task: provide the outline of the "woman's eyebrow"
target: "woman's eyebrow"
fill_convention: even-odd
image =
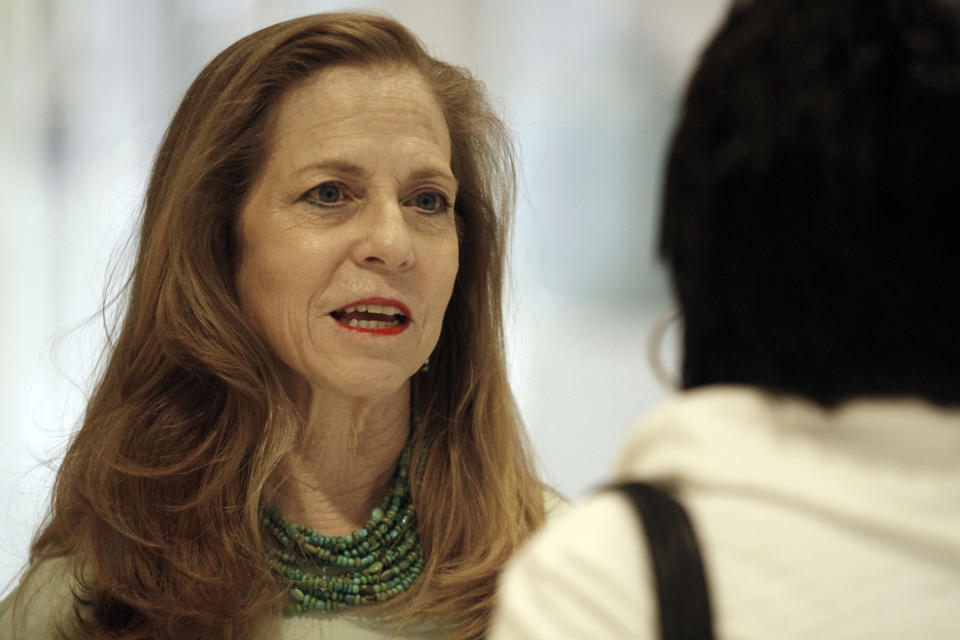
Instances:
[[[438,179],[452,182],[454,186],[458,186],[458,182],[450,170],[443,170],[430,167],[414,170],[408,177],[408,180],[415,181],[429,179]]]
[[[349,161],[333,159],[307,165],[295,171],[294,175],[297,176],[310,172],[319,171],[328,171],[342,175],[353,177],[366,177],[367,171],[358,165]]]
[[[350,177],[362,178],[369,175],[367,170],[351,161],[333,159],[309,164],[295,171],[294,176],[299,176],[309,172],[314,172],[318,171],[329,172]],[[452,182],[454,187],[458,187],[458,182],[451,171],[433,167],[424,167],[415,170],[407,176],[407,180],[412,181],[435,179]]]

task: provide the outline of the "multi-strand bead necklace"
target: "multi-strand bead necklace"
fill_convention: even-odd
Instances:
[[[424,561],[417,532],[415,511],[411,499],[408,476],[409,446],[402,452],[392,485],[365,525],[347,536],[326,536],[304,525],[286,521],[272,506],[261,510],[261,522],[279,546],[268,546],[266,550],[267,560],[271,569],[289,584],[290,603],[285,608],[285,613],[291,615],[312,610],[338,610],[348,606],[373,604],[385,601],[407,590],[421,573]]]

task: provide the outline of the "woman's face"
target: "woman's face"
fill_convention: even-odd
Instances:
[[[295,397],[317,393],[376,399],[398,392],[426,360],[437,342],[458,269],[458,239],[453,207],[458,185],[450,169],[450,139],[442,112],[419,73],[411,69],[344,66],[324,69],[290,91],[280,103],[273,144],[260,177],[252,189],[238,221],[239,257],[237,280],[240,301],[276,355],[290,369]]]

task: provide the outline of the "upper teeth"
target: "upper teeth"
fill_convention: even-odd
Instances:
[[[357,320],[355,317],[347,323],[350,327],[357,327],[367,329],[379,329],[398,326],[399,321],[395,319],[390,321]]]
[[[355,306],[350,306],[343,309],[344,313],[358,312],[365,312],[377,314],[392,315],[402,315],[402,311],[398,308],[393,306],[385,306],[370,304],[359,304]]]

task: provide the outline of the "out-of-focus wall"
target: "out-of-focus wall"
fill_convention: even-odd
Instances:
[[[283,0],[49,0],[0,0],[0,496],[0,593],[5,593],[25,560],[28,541],[45,512],[55,466],[79,420],[105,334],[99,311],[108,291],[122,283],[129,244],[154,150],[187,84],[214,54],[241,36],[267,24],[305,13],[346,8],[366,8],[388,12],[419,34],[437,56],[466,67],[485,81],[515,133],[521,165],[521,186],[507,324],[513,383],[547,482],[574,498],[602,481],[612,466],[617,446],[636,417],[668,393],[655,383],[644,359],[644,339],[654,315],[668,303],[667,287],[652,252],[661,163],[682,82],[696,51],[722,11],[724,0],[488,0],[380,0],[367,3]]]

